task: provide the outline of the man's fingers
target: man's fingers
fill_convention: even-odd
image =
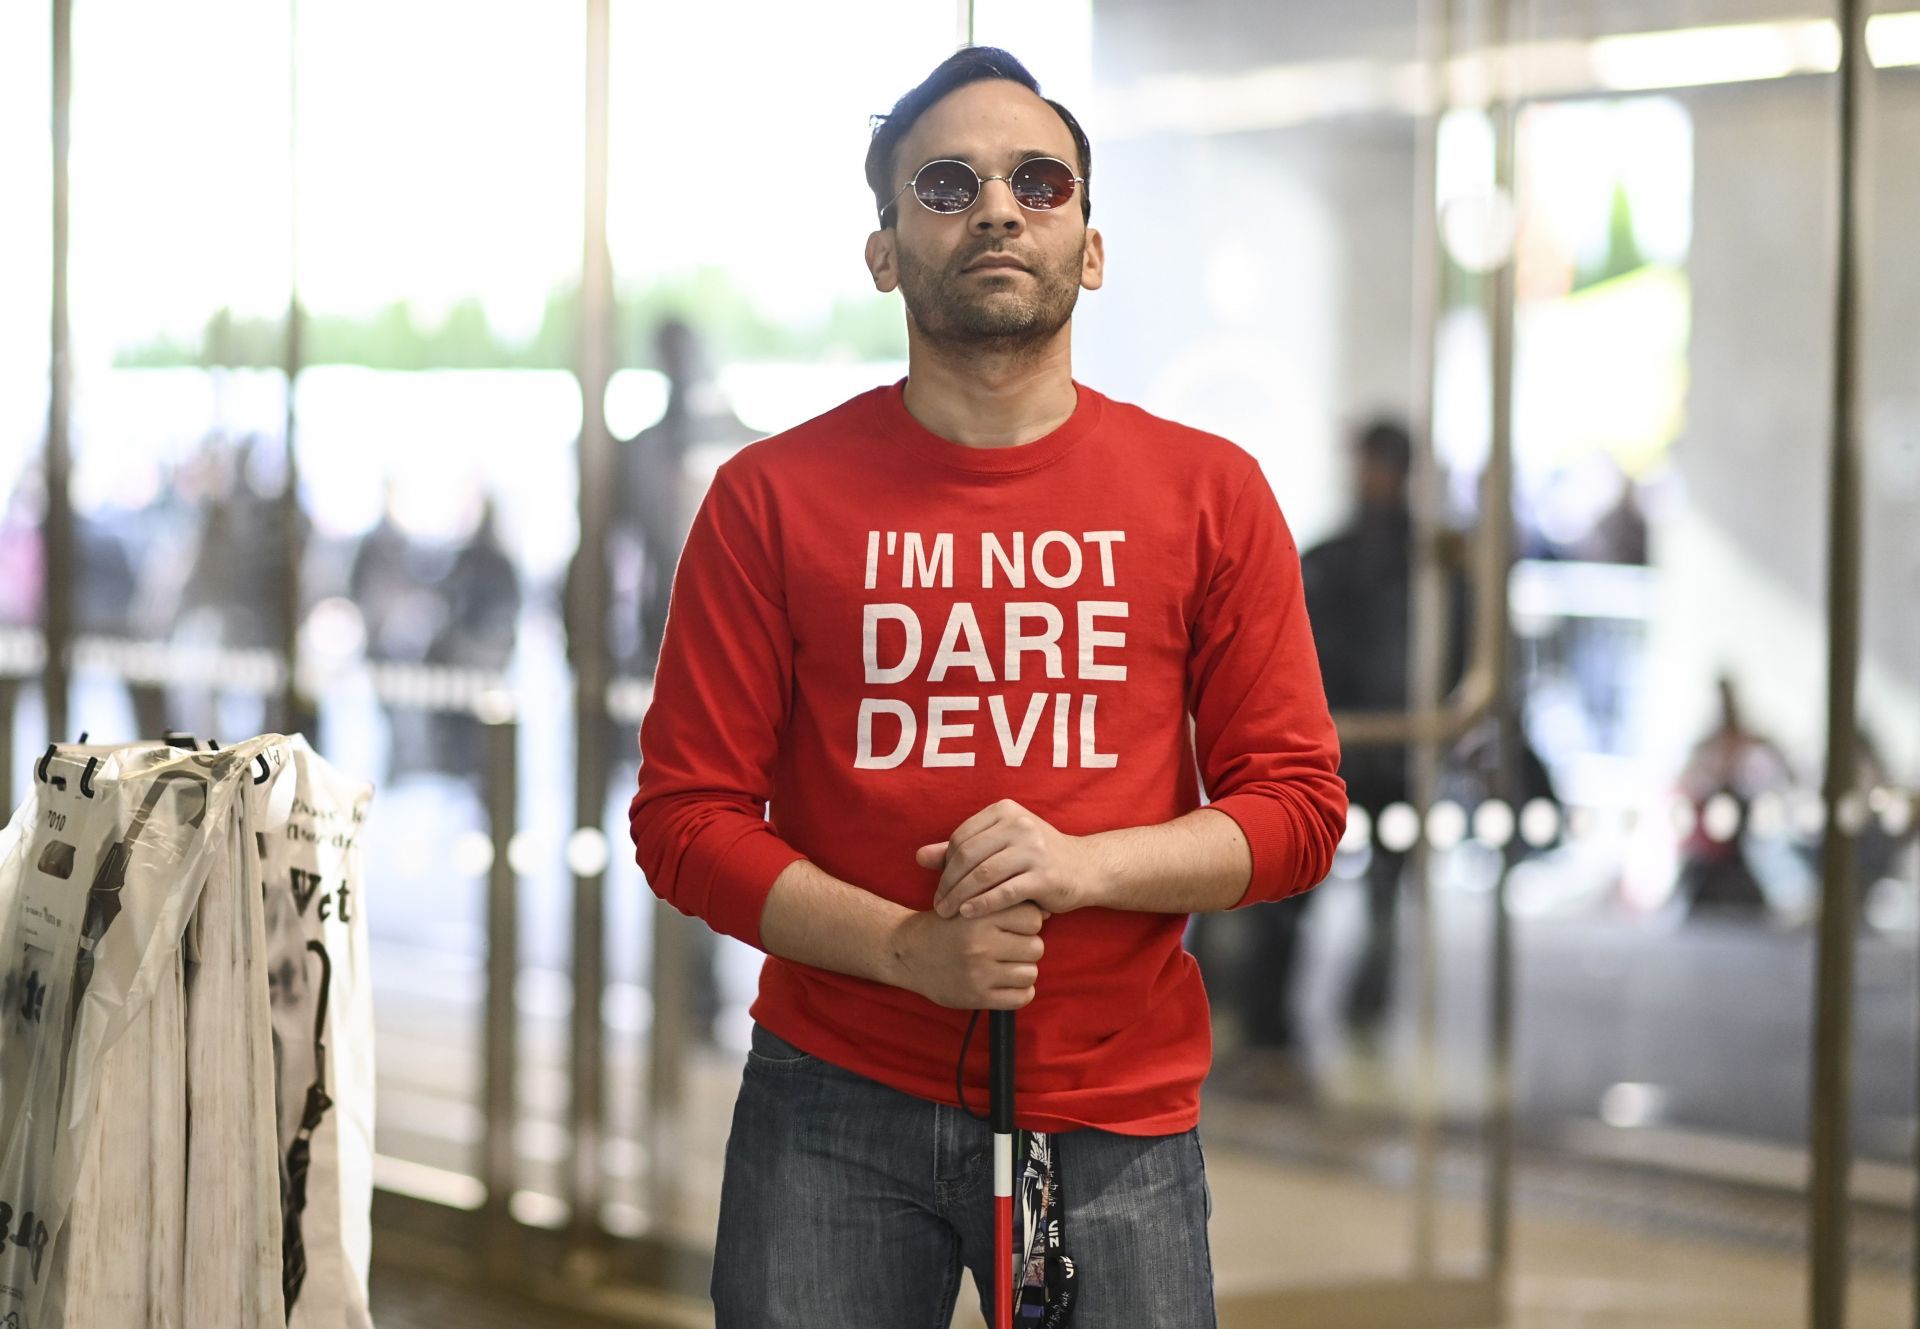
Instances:
[[[961,823],[949,836],[950,844],[957,847],[999,821],[1002,815],[1001,806],[998,802],[981,809]]]
[[[1031,902],[1023,902],[1013,907],[992,915],[989,921],[1003,930],[1029,936],[1036,936],[1040,931],[1041,925],[1049,915]]]
[[[1003,967],[996,975],[993,987],[997,989],[1016,988],[1029,988],[1036,985],[1039,972],[1037,964],[1018,964]]]
[[[1037,934],[1022,934],[1007,933],[995,947],[994,963],[1003,964],[1038,964],[1045,955],[1045,944]]]
[[[989,859],[1007,847],[1010,838],[1003,834],[996,834],[991,829],[963,844],[956,838],[950,841],[939,889],[948,892]]]
[[[962,917],[981,917],[995,914],[1022,903],[1031,904],[1037,913],[1041,907],[1031,901],[1029,893],[1037,889],[1038,881],[1033,874],[1022,871],[1008,877],[1003,881],[960,902],[959,911]]]
[[[941,910],[944,916],[951,917],[971,899],[1011,878],[1024,869],[1024,863],[1009,847],[1000,847],[941,892],[936,893],[935,907]]]
[[[947,902],[955,911],[983,891],[988,891],[1027,870],[1027,860],[1011,845],[1004,845],[974,864],[970,872],[952,884],[947,893]]]

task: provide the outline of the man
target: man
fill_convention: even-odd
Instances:
[[[639,864],[664,900],[767,952],[728,1153],[713,1279],[718,1325],[947,1324],[965,1262],[985,1300],[994,1276],[985,1057],[968,1013],[1018,1009],[1019,1129],[1049,1134],[1054,1193],[1074,1267],[1077,1327],[1214,1324],[1197,1101],[1210,1056],[1209,1012],[1197,968],[1180,944],[1187,914],[1289,896],[1324,876],[1345,822],[1338,756],[1301,597],[1297,553],[1258,464],[1236,446],[1106,399],[1072,380],[1069,325],[1078,290],[1102,284],[1103,242],[1087,225],[1089,147],[1076,122],[1005,52],[970,47],[942,64],[877,126],[866,166],[881,221],[865,252],[877,288],[903,293],[909,332],[909,377],[740,452],[717,473],[679,563],[631,818]]]
[[[1303,555],[1302,578],[1330,705],[1364,711],[1403,710],[1407,704],[1411,515],[1408,486],[1412,441],[1402,425],[1379,419],[1360,430],[1355,443],[1356,513],[1347,529]],[[1264,1098],[1296,1096],[1308,1085],[1299,1058],[1299,955],[1302,925],[1314,897],[1305,894],[1251,912],[1254,943],[1238,995],[1245,1048],[1223,1078],[1225,1089]],[[1399,883],[1407,856],[1374,838],[1367,874],[1367,926],[1362,953],[1348,980],[1343,1009],[1349,1032],[1364,1045],[1373,1043],[1384,1021],[1390,996]],[[1349,800],[1377,819],[1383,808],[1408,798],[1405,748],[1397,745],[1347,751],[1341,769]]]

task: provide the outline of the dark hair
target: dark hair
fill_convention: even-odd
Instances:
[[[1412,459],[1412,439],[1406,427],[1394,418],[1381,418],[1370,421],[1361,429],[1357,442],[1358,449],[1363,461],[1384,465],[1403,476],[1410,474]]]
[[[901,97],[887,114],[872,117],[873,131],[864,169],[884,229],[897,223],[897,205],[893,199],[900,185],[893,178],[895,151],[925,111],[949,94],[973,83],[994,79],[1010,80],[1040,95],[1038,80],[1013,56],[1000,48],[968,45],[948,57],[919,84]],[[1084,178],[1080,188],[1083,218],[1090,217],[1091,147],[1086,135],[1071,111],[1055,100],[1043,98],[1070,130],[1079,158],[1077,174]]]

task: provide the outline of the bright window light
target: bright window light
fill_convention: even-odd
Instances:
[[[1876,15],[1868,19],[1866,37],[1870,57],[1874,65],[1880,68],[1920,66],[1920,11]]]
[[[1590,54],[1596,80],[1603,88],[1625,91],[1695,86],[1775,78],[1834,65],[1835,30],[1830,23],[1810,22],[1718,26],[1600,38],[1593,43]]]
[[[1593,39],[1542,41],[1462,52],[1450,62],[1449,94],[1455,107],[1480,107],[1499,93],[1504,69],[1510,69],[1527,96],[1556,97],[1607,91],[1634,92],[1740,82],[1835,71],[1841,52],[1840,30],[1830,19],[1801,19],[1632,33]],[[1415,113],[1432,103],[1431,68],[1419,61],[1329,60],[1258,66],[1230,74],[1167,72],[1104,91],[1101,103],[1106,138],[1127,138],[1162,132],[1216,134],[1287,126],[1342,115],[1374,112]],[[1868,19],[1866,37],[1870,61],[1879,68],[1920,66],[1920,10],[1876,15]]]

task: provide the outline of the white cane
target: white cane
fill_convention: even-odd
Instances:
[[[1015,1082],[1014,1067],[1015,1015],[1013,1011],[995,1011],[990,1014],[989,1043],[990,1073],[990,1122],[994,1145],[995,1270],[993,1292],[996,1310],[992,1329],[1012,1329],[1014,1296],[1013,1147]]]

